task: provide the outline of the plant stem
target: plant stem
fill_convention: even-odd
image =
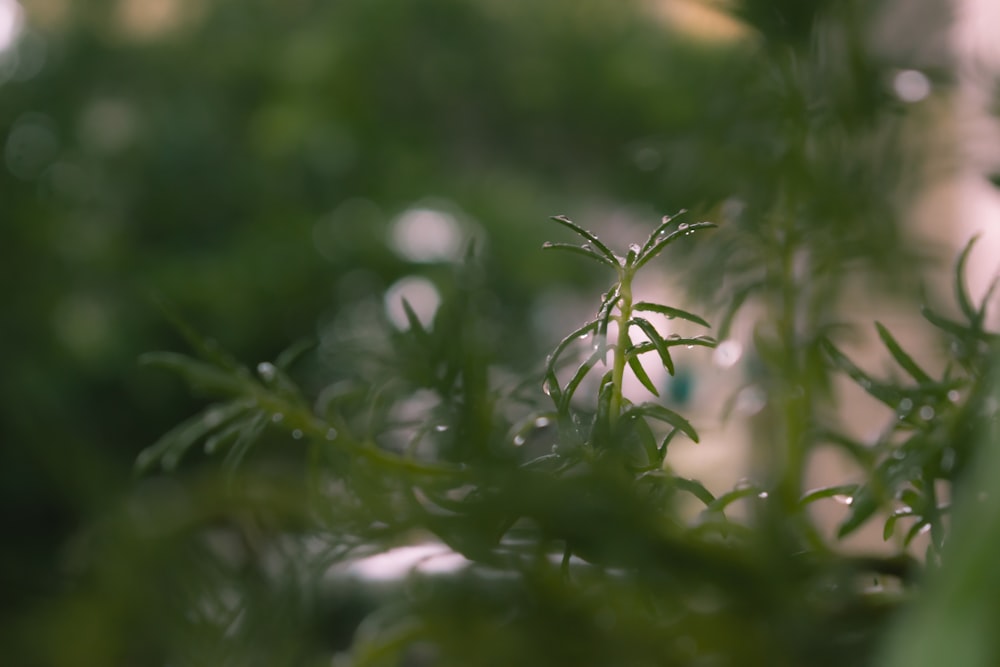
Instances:
[[[614,350],[614,358],[612,378],[612,392],[609,409],[609,419],[611,427],[615,425],[622,409],[623,397],[622,393],[624,372],[627,361],[627,349],[629,345],[628,326],[632,311],[632,298],[631,283],[633,275],[631,271],[624,269],[620,275],[620,292],[618,306],[618,315],[614,318],[618,325],[617,338]]]

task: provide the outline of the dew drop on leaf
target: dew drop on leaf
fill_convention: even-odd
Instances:
[[[552,421],[547,417],[539,417],[534,420],[534,426],[539,429],[548,426]]]
[[[909,414],[913,407],[913,402],[910,398],[905,398],[900,401],[897,412],[899,419],[905,418]]]
[[[448,430],[448,426],[444,424],[439,424],[434,426],[434,430],[437,432],[445,432]]]
[[[303,436],[303,432],[299,429],[294,429],[291,434],[292,438],[296,440],[300,440]]]
[[[688,229],[690,224],[686,223],[680,223],[677,230],[682,232]]]
[[[849,506],[853,504],[854,500],[853,496],[841,494],[838,494],[831,497],[837,503]]]
[[[257,372],[264,381],[269,382],[273,380],[276,376],[277,371],[274,365],[269,362],[262,362],[257,365]]]
[[[525,444],[526,440],[524,436],[520,434],[514,437],[513,442],[514,446],[519,447]]]
[[[947,392],[947,398],[953,403],[957,403],[960,399],[960,394],[958,390],[953,389]]]
[[[926,421],[932,420],[935,414],[935,409],[929,405],[925,405],[920,408],[919,413],[920,418]]]
[[[336,429],[331,427],[327,430],[326,435],[326,440],[331,441],[337,437],[338,433]]]
[[[277,424],[278,423],[282,422],[284,420],[284,416],[282,413],[278,412],[279,413],[274,413],[271,418],[272,422]]]

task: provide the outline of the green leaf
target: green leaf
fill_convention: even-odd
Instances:
[[[227,454],[223,462],[223,469],[230,473],[234,472],[243,460],[251,447],[260,437],[270,420],[269,416],[265,413],[257,413],[241,432],[237,440]]]
[[[899,499],[902,502],[917,514],[922,514],[926,511],[927,503],[925,497],[913,489],[906,488],[900,494]]]
[[[235,420],[206,439],[204,443],[204,452],[208,455],[212,455],[216,453],[221,446],[237,439],[242,430],[247,426],[253,417]]]
[[[927,306],[921,306],[921,315],[931,323],[944,331],[962,339],[973,339],[993,343],[1000,341],[1000,337],[996,334],[976,328],[971,328],[940,315],[935,312]]]
[[[156,297],[154,301],[168,322],[176,329],[192,348],[202,359],[228,371],[248,373],[247,369],[234,358],[213,339],[203,336],[195,330],[186,319],[182,317],[176,308],[161,297]]]
[[[824,487],[809,491],[802,496],[799,501],[800,505],[805,506],[817,500],[839,496],[845,496],[853,498],[859,487],[859,484],[848,484],[844,485],[840,485]]]
[[[716,513],[721,513],[731,504],[743,498],[759,495],[763,490],[755,485],[747,485],[722,494],[707,505],[705,512]]]
[[[923,531],[923,530],[931,524],[928,520],[922,518],[912,525],[906,534],[903,541],[904,546],[909,546],[913,539]]]
[[[664,338],[664,345],[669,348],[683,345],[687,347],[701,346],[702,347],[715,348],[718,344],[714,338],[707,336],[699,336],[690,338],[672,337]],[[650,342],[644,342],[635,346],[637,353],[643,353],[654,350],[655,346]]]
[[[612,251],[597,238],[597,236],[581,227],[562,214],[549,218],[552,220],[567,227],[590,242],[608,260],[615,266],[619,266],[619,261]]]
[[[548,249],[562,250],[585,256],[607,266],[614,268],[618,267],[618,263],[613,263],[606,257],[585,246],[579,246],[571,244],[563,243],[545,242],[541,248]]]
[[[954,281],[955,293],[958,304],[963,313],[974,326],[978,324],[979,317],[979,313],[972,303],[968,293],[965,278],[967,260],[973,247],[979,238],[978,234],[972,237],[964,247],[957,260],[954,270]]]
[[[255,407],[255,402],[249,399],[242,399],[210,406],[200,413],[186,420],[169,431],[139,454],[135,466],[138,473],[147,472],[157,462],[167,471],[175,468],[185,453],[196,443],[208,434],[225,425],[240,415]]]
[[[574,375],[564,388],[561,398],[561,409],[568,410],[572,398],[582,381],[586,376],[599,361],[603,359],[606,353],[606,349],[603,346],[593,352],[588,359],[581,364]]]
[[[645,455],[646,464],[636,465],[635,468],[642,470],[658,469],[662,464],[662,458],[656,442],[656,438],[648,423],[642,419],[621,420],[615,438],[620,442],[626,440],[630,434],[629,432],[634,433],[639,442]]]
[[[427,330],[421,322],[416,313],[407,299],[403,298],[401,302],[409,327],[409,331],[414,335],[421,344],[425,344],[429,342],[430,336]]]
[[[908,508],[903,508],[895,511],[890,514],[885,523],[883,530],[883,537],[884,541],[888,541],[894,533],[896,524],[900,518],[915,516],[912,510]]]
[[[637,270],[650,260],[660,253],[664,249],[678,239],[689,234],[699,230],[717,227],[714,223],[706,222],[700,222],[687,225],[681,224],[677,230],[656,242],[635,264],[635,269]]]
[[[839,369],[844,372],[863,388],[867,393],[895,410],[902,399],[906,397],[905,393],[894,387],[886,385],[876,380],[863,371],[852,362],[827,339],[823,338],[820,344],[832,363]]]
[[[626,351],[626,358],[629,366],[642,385],[654,395],[659,397],[659,392],[649,377],[642,365],[629,336],[625,335],[628,347]]]
[[[169,352],[153,352],[141,355],[139,360],[141,364],[165,368],[182,377],[193,389],[212,395],[236,395],[253,391],[253,380],[239,371],[226,370],[181,354]]]
[[[316,340],[311,338],[306,338],[298,341],[282,351],[275,360],[274,365],[281,370],[286,371],[307,352],[316,346]]]
[[[623,416],[632,417],[644,416],[670,424],[683,432],[694,442],[699,442],[698,434],[689,422],[679,414],[661,405],[653,403],[647,402],[631,408],[623,414]]]
[[[665,456],[669,445],[679,432],[682,432],[677,428],[675,427],[666,435],[660,445],[660,452],[661,458]]]
[[[686,320],[710,328],[712,327],[706,320],[690,312],[681,309],[654,303],[644,302],[639,302],[633,305],[633,310],[655,312],[664,315],[671,319],[676,318]]]
[[[878,331],[879,336],[893,357],[901,367],[905,370],[917,381],[923,383],[933,383],[933,379],[905,352],[886,327],[876,321],[875,325]]]
[[[685,209],[682,209],[672,216],[668,215],[663,216],[660,223],[651,233],[644,244],[642,248],[641,254],[645,254],[653,246],[657,240],[661,238],[669,226],[674,223],[677,218],[687,212]]]
[[[642,318],[634,318],[629,321],[629,325],[635,325],[647,336],[659,355],[664,366],[670,375],[674,375],[675,371],[674,365],[669,351],[669,347],[652,324],[648,321]]]
[[[547,373],[554,373],[555,367],[559,357],[567,347],[592,331],[598,326],[598,320],[591,320],[586,323],[563,338],[549,355],[546,361],[546,369]]]
[[[841,538],[845,537],[856,530],[868,520],[879,509],[879,503],[874,494],[868,486],[864,486],[854,495],[850,513],[846,520],[838,527],[837,537]]]
[[[670,482],[679,489],[687,492],[693,495],[701,501],[707,506],[710,506],[716,499],[712,493],[699,481],[677,476],[670,477]]]

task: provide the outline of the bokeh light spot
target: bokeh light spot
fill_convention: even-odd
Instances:
[[[386,292],[385,301],[386,312],[393,324],[402,329],[409,329],[409,323],[403,303],[404,299],[410,306],[423,326],[427,326],[432,322],[435,314],[441,302],[441,296],[437,289],[431,281],[423,277],[417,276],[408,276],[394,283]]]
[[[406,211],[395,220],[390,230],[390,244],[397,254],[407,260],[424,263],[455,260],[460,257],[462,242],[462,227],[454,216],[443,211],[427,208],[414,208]]]
[[[921,71],[909,69],[898,72],[895,76],[893,82],[893,88],[898,98],[903,101],[909,103],[916,103],[928,97],[931,91],[931,84],[928,78]]]

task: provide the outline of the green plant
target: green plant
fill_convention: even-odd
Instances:
[[[973,306],[962,281],[972,242],[955,264],[956,298],[965,321],[953,320],[925,307],[924,317],[948,338],[952,364],[935,380],[880,323],[876,325],[887,352],[912,381],[876,379],[849,360],[828,335],[820,339],[825,371],[843,371],[893,410],[891,423],[874,443],[855,442],[830,425],[815,424],[808,440],[842,448],[860,466],[861,480],[800,493],[791,504],[772,491],[779,487],[749,481],[716,495],[699,480],[679,476],[669,467],[668,446],[679,435],[700,440],[690,420],[657,401],[633,402],[623,389],[628,371],[655,397],[650,360],[673,374],[677,349],[717,345],[711,336],[663,335],[652,315],[704,328],[710,322],[684,309],[634,299],[634,276],[669,247],[715,224],[681,222],[669,216],[622,256],[569,218],[556,216],[583,244],[547,243],[544,248],[571,252],[612,270],[614,279],[590,319],[561,339],[538,372],[501,383],[491,381],[491,343],[499,328],[483,310],[485,286],[472,250],[445,287],[445,299],[429,325],[404,301],[407,325],[367,327],[319,342],[298,344],[252,371],[173,317],[198,355],[148,354],[144,362],[179,373],[199,393],[217,400],[142,452],[136,464],[147,483],[94,538],[101,548],[90,578],[106,602],[100,615],[86,607],[67,616],[68,628],[86,621],[100,633],[122,624],[140,629],[115,643],[94,645],[83,657],[53,649],[47,657],[53,664],[100,664],[137,656],[179,664],[323,664],[332,656],[349,665],[662,664],[817,665],[874,664],[892,620],[911,609],[925,571],[947,562],[948,503],[940,494],[958,493],[984,439],[994,438],[997,404],[991,382],[997,335],[984,329],[986,305]],[[897,547],[884,554],[847,553],[821,538],[808,512],[812,504],[837,495],[852,499],[837,539],[882,515],[888,541],[902,522],[911,522]],[[360,558],[416,542],[436,544],[460,568],[442,575],[416,574],[382,585],[351,576]],[[923,564],[906,549],[926,526],[932,535]],[[160,600],[155,620],[126,614],[144,599]],[[737,520],[729,510],[737,502],[749,509]],[[780,368],[789,353],[762,359]],[[133,586],[120,586],[121,572],[132,572]]]

